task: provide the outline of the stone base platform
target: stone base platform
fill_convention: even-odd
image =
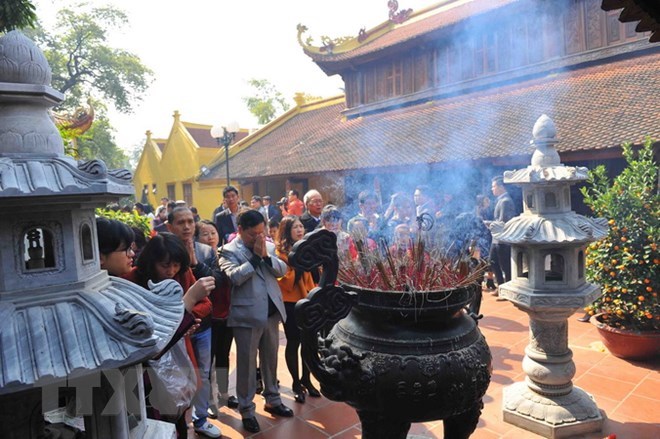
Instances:
[[[530,431],[547,438],[556,439],[570,437],[602,430],[603,418],[593,398],[580,388],[574,387],[568,395],[547,397],[531,391],[525,382],[519,382],[507,387],[503,391],[503,420],[508,423]]]

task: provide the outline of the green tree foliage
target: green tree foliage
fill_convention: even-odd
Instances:
[[[658,165],[654,162],[652,141],[648,138],[643,147],[636,154],[630,144],[623,145],[623,154],[628,166],[610,182],[605,169],[602,165],[589,172],[588,186],[581,188],[585,204],[590,207],[596,216],[608,219],[609,227],[608,236],[589,245],[586,256],[587,279],[602,286],[603,295],[586,309],[590,314],[601,313],[604,322],[613,327],[640,330],[660,330],[660,303],[657,296],[660,288],[660,253],[658,247],[660,239],[660,195],[658,191]]]
[[[140,216],[136,211],[126,212],[122,210],[117,210],[110,208],[97,208],[96,211],[97,216],[120,221],[131,227],[135,227],[143,232],[146,238],[149,238],[151,231],[149,219],[145,216]]]
[[[8,32],[15,29],[34,27],[37,19],[34,6],[30,0],[2,0],[0,3],[0,33]]]
[[[243,99],[247,106],[250,112],[256,116],[259,124],[266,124],[290,108],[289,104],[280,92],[266,79],[257,79],[253,78],[248,81],[254,92],[254,96],[244,97]]]
[[[143,64],[138,56],[125,50],[111,47],[107,41],[109,32],[128,26],[128,19],[124,12],[111,6],[86,9],[84,5],[75,10],[66,8],[59,11],[55,29],[52,33],[39,26],[30,36],[42,49],[53,71],[52,87],[67,95],[61,107],[71,109],[79,105],[91,95],[99,99],[111,102],[119,112],[131,113],[133,102],[139,100],[150,84],[153,73]]]
[[[77,139],[77,151],[80,157],[88,159],[93,158],[103,160],[109,168],[130,168],[128,157],[122,150],[116,147],[114,136],[114,129],[105,115],[101,115],[96,118],[89,130]]]
[[[56,27],[51,31],[37,25],[35,29],[24,31],[43,51],[53,71],[52,87],[65,94],[65,99],[55,110],[59,112],[72,112],[91,96],[96,114],[92,127],[80,137],[73,133],[61,132],[67,145],[67,153],[78,159],[102,158],[110,168],[129,167],[128,158],[115,142],[113,128],[106,114],[106,104],[111,104],[120,112],[130,112],[135,101],[139,100],[150,84],[152,73],[137,56],[127,51],[111,47],[107,42],[109,33],[126,26],[128,21],[125,13],[113,7],[92,8],[80,4],[75,10],[66,8],[59,10]]]

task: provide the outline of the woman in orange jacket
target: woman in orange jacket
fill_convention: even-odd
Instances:
[[[309,370],[302,361],[302,376],[299,372],[299,365],[301,361],[299,353],[300,343],[300,332],[295,319],[295,305],[297,301],[306,297],[309,291],[315,287],[311,272],[303,272],[289,266],[287,273],[282,277],[278,281],[282,294],[287,317],[284,327],[287,341],[285,351],[285,358],[287,366],[293,380],[292,388],[296,402],[304,403],[306,393],[313,397],[320,397],[320,393],[314,386],[311,381]],[[304,227],[297,216],[285,216],[280,223],[276,240],[277,246],[277,256],[288,265],[288,254],[295,243],[304,237],[305,232]]]

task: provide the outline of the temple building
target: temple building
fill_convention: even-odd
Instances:
[[[470,196],[488,191],[491,177],[513,167],[524,166],[529,160],[528,129],[541,114],[548,114],[560,128],[558,152],[563,163],[591,168],[605,162],[613,173],[623,168],[620,145],[625,142],[642,143],[646,135],[660,140],[660,102],[656,96],[660,85],[660,45],[653,43],[653,31],[636,32],[637,22],[621,23],[618,10],[604,12],[601,0],[476,0],[471,2],[443,1],[418,11],[399,10],[393,1],[388,20],[370,29],[360,29],[353,38],[322,39],[322,45],[314,45],[304,25],[298,25],[298,41],[304,52],[328,75],[340,74],[345,83],[345,95],[312,103],[298,102],[297,106],[255,133],[231,146],[230,163],[232,179],[240,184],[243,199],[254,193],[278,196],[290,188],[319,188],[327,200],[339,204],[351,204],[359,190],[370,188],[381,192],[384,199],[395,190],[410,190],[420,183],[431,184],[445,192]],[[219,153],[207,166],[210,172],[196,176],[200,186],[223,185],[225,168],[224,155]]]
[[[161,198],[166,197],[172,200],[184,200],[188,205],[197,207],[203,217],[209,216],[221,199],[221,193],[226,181],[199,183],[198,178],[204,171],[203,166],[207,164],[219,153],[225,149],[210,134],[211,125],[207,125],[182,121],[179,112],[175,110],[171,129],[168,138],[153,138],[151,132],[147,130],[145,143],[133,180],[136,194],[136,200],[156,206],[160,203]],[[234,136],[237,141],[247,136],[249,130],[242,129]]]

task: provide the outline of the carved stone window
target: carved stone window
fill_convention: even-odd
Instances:
[[[91,228],[88,224],[82,224],[81,229],[81,234],[80,238],[81,246],[81,250],[84,261],[89,261],[94,259],[93,244]]]
[[[546,192],[545,195],[545,207],[548,208],[556,208],[558,207],[555,193],[551,192]]]
[[[526,202],[527,206],[529,209],[533,209],[535,207],[534,204],[534,195],[532,194],[528,194],[526,198]]]
[[[56,266],[55,255],[55,245],[53,232],[45,227],[35,227],[26,231],[23,236],[24,252],[24,260],[26,270],[36,270],[52,268]]]
[[[558,253],[550,253],[545,256],[544,266],[545,270],[545,282],[560,282],[564,281],[565,265],[564,257]]]
[[[529,270],[528,257],[525,251],[519,251],[516,256],[517,278],[529,278]]]
[[[581,251],[578,254],[578,277],[579,279],[583,279],[585,274],[585,266],[584,253],[585,252]]]

